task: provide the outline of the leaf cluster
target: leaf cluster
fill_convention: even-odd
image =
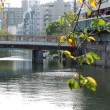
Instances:
[[[59,23],[58,21],[51,21],[46,28],[46,35],[53,35],[57,33],[62,33],[62,29],[64,28],[64,25]]]
[[[75,60],[81,68],[84,62],[85,63],[89,65],[93,64],[94,62],[94,60],[98,60],[100,59],[99,55],[93,52],[88,52],[86,51],[81,54],[77,53],[84,48],[83,47],[86,43],[95,42],[95,38],[94,36],[98,33],[102,31],[106,31],[110,32],[110,22],[105,20],[100,14],[100,7],[103,2],[102,0],[97,1],[95,0],[87,0],[89,1],[84,0],[79,0],[76,2],[79,2],[80,6],[80,7],[77,13],[73,12],[75,11],[71,11],[68,13],[64,13],[64,14],[58,21],[60,25],[63,25],[63,28],[61,29],[66,29],[65,32],[66,33],[63,33],[64,31],[65,30],[61,31],[63,35],[58,39],[59,46],[63,43],[65,43],[71,46],[76,48],[76,52],[71,52],[67,50],[64,51],[64,54],[72,60]],[[97,86],[95,79],[91,77],[85,77],[80,74],[77,74],[72,78],[67,81],[67,84],[71,90],[73,89],[77,89],[78,87],[82,88],[81,87],[85,86],[89,89],[93,91],[97,90],[96,89],[96,84]],[[97,13],[96,17],[91,19],[90,21],[91,21],[89,25],[83,29],[81,27],[81,23],[80,19],[81,11],[84,5],[88,8],[87,14],[90,16],[92,13],[94,8],[97,8]],[[67,26],[70,26],[70,29],[68,30]],[[89,5],[88,3],[89,2]],[[57,27],[56,28],[57,30]],[[77,31],[78,30],[80,31]]]
[[[11,35],[8,31],[2,30],[0,30],[0,35]]]
[[[71,90],[74,89],[76,89],[80,87],[80,88],[85,87],[95,92],[96,90],[97,83],[96,82],[94,78],[90,77],[85,77],[82,75],[76,74],[72,77],[74,78],[72,78],[67,81],[67,84]]]

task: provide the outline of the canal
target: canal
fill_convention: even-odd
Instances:
[[[44,59],[44,62],[42,66],[42,64],[36,65],[32,65],[32,61],[31,60],[32,58],[31,51],[21,51],[23,50],[13,51],[13,50],[7,54],[7,51],[0,52],[0,109],[3,110],[56,110],[110,110],[110,69],[108,68],[99,67],[93,66],[86,66],[86,64],[83,68],[83,74],[94,77],[97,81],[98,84],[96,92],[92,92],[84,88],[82,89],[74,90],[70,91],[65,82],[74,75],[76,71],[75,67],[70,64],[64,65],[60,64],[58,60],[50,58]]]

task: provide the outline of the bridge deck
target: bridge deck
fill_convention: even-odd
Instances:
[[[62,50],[74,50],[75,48],[74,46],[74,48],[68,45],[64,44],[63,44],[59,46],[58,47],[58,43],[52,42],[25,42],[19,41],[21,42],[17,41],[0,41],[0,48],[15,48],[28,49],[43,50],[49,50],[53,49]]]

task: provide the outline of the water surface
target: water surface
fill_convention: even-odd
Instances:
[[[13,51],[13,54],[8,55],[0,58],[0,109],[3,110],[23,110],[21,109],[28,110],[110,110],[110,79],[109,81],[110,75],[110,69],[105,69],[101,67],[96,67],[90,66],[92,67],[84,66],[83,69],[83,74],[87,75],[88,76],[93,76],[97,81],[98,85],[97,90],[95,93],[88,90],[84,88],[85,89],[80,89],[71,91],[66,85],[66,81],[70,78],[76,73],[76,69],[74,67],[64,66],[59,63],[56,59],[52,60],[53,59],[49,60],[44,59],[44,64],[42,65],[33,65],[31,60],[32,54],[31,56],[31,51],[25,52],[22,51],[17,53]]]

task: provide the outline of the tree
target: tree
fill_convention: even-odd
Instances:
[[[53,35],[58,33],[62,33],[62,28],[63,30],[64,25],[59,23],[58,21],[51,21],[47,27],[46,30],[46,34],[49,35]]]
[[[90,0],[88,1],[84,0],[78,0],[79,3],[80,1],[80,7],[78,12],[76,13],[64,13],[64,15],[60,18],[59,23],[61,24],[65,24],[65,20],[70,24],[71,28],[71,30],[67,33],[65,33],[60,37],[58,42],[60,46],[63,43],[67,43],[73,47],[73,48],[76,47],[76,52],[73,56],[72,54],[73,53],[67,50],[64,51],[64,54],[72,60],[74,60],[76,61],[79,68],[82,68],[82,66],[84,62],[90,65],[94,62],[94,59],[100,59],[99,55],[91,51],[86,51],[82,54],[79,54],[79,50],[82,50],[83,45],[88,42],[95,41],[95,40],[94,36],[98,33],[105,30],[109,32],[110,30],[110,22],[104,19],[100,14],[100,8],[101,4],[105,1],[99,0],[100,1]],[[67,84],[71,90],[80,87],[78,88],[86,87],[91,90],[94,91],[96,91],[96,88],[97,84],[94,78],[90,77],[91,76],[86,76],[86,77],[81,74],[81,71],[79,71],[78,74],[73,75],[73,77],[67,81]],[[91,22],[89,26],[85,27],[85,28],[83,31],[79,25],[79,20],[81,13],[81,11],[84,5],[88,8],[87,14],[90,16],[92,14],[93,8],[97,8],[97,13],[96,18],[94,18]],[[78,40],[82,41],[79,43],[77,43]],[[79,33],[77,30],[77,28],[80,31]],[[89,5],[88,3],[89,2]]]
[[[0,35],[11,35],[9,32],[1,29],[0,31]]]
[[[0,38],[1,42],[3,40],[8,40],[12,39],[11,34],[7,31],[1,29],[0,32]]]

